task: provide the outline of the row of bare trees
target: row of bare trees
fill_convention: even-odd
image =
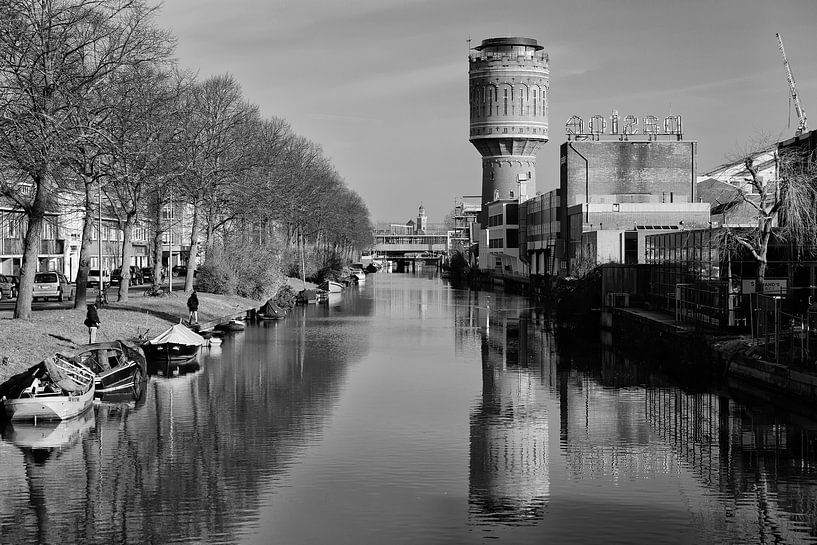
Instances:
[[[239,227],[264,233],[283,233],[287,244],[296,249],[308,245],[335,256],[368,246],[371,239],[369,213],[363,200],[346,185],[318,145],[295,134],[282,118],[263,118],[257,107],[244,99],[239,83],[228,74],[200,81],[174,64],[174,37],[156,25],[157,7],[144,0],[0,0],[0,196],[11,202],[27,220],[15,318],[29,318],[42,231],[52,212],[76,204],[84,220],[75,306],[84,306],[99,191],[104,195],[106,214],[116,218],[122,231],[120,300],[127,300],[134,228],[147,227],[152,241],[154,278],[160,278],[162,238],[169,226],[162,216],[170,200],[192,212],[186,289],[191,290],[196,256],[213,248]]]

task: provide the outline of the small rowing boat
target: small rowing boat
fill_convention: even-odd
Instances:
[[[81,363],[61,354],[55,354],[25,371],[14,376],[0,386],[0,397],[7,417],[11,420],[66,419],[79,415],[93,403],[94,393],[95,374]]]
[[[146,369],[146,360],[145,355],[141,348],[129,341],[118,340],[116,341],[84,345],[80,347],[74,358],[96,374],[95,385],[95,394],[98,399],[108,395],[123,394],[132,394],[134,399],[138,399],[141,395]]]

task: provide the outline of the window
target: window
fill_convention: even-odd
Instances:
[[[504,90],[504,97],[503,102],[504,100],[504,107],[503,105],[504,111],[504,115],[508,115],[508,90],[506,87]]]
[[[506,232],[506,237],[507,243],[506,247],[511,248],[518,248],[519,244],[518,229],[508,229]]]
[[[533,91],[533,115],[536,116],[537,114],[537,91],[535,88]]]

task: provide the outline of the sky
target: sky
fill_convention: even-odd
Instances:
[[[592,114],[651,116],[682,115],[685,139],[698,141],[699,174],[724,162],[758,138],[790,138],[798,125],[775,32],[782,36],[803,108],[814,115],[811,127],[817,127],[817,0],[331,0],[165,0],[157,22],[177,36],[177,58],[181,66],[198,72],[200,79],[229,72],[241,83],[246,99],[260,107],[263,116],[287,119],[295,133],[320,144],[348,186],[365,199],[373,221],[404,222],[415,217],[422,203],[431,223],[442,222],[458,196],[481,193],[481,157],[468,140],[468,50],[488,37],[522,36],[537,39],[550,56],[549,141],[537,153],[537,191],[546,192],[558,186],[559,146],[566,140],[564,126],[573,113],[587,120]]]

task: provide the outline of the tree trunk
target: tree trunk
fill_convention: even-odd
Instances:
[[[33,297],[34,277],[37,270],[46,205],[46,196],[49,190],[42,179],[34,178],[34,186],[36,192],[32,208],[28,214],[28,224],[24,242],[23,256],[21,266],[19,291],[13,317],[27,319],[31,317]]]
[[[136,214],[131,213],[126,216],[125,222],[123,228],[123,239],[121,253],[121,277],[118,298],[118,302],[128,302],[128,293],[130,282],[130,265],[132,253],[132,236],[133,230],[136,220]]]
[[[76,280],[76,286],[74,308],[84,308],[87,303],[87,283],[88,275],[91,263],[91,236],[93,228],[94,218],[94,208],[95,200],[91,194],[92,188],[92,181],[88,180],[85,184],[85,191],[84,216],[79,261],[79,265]]]
[[[757,260],[758,264],[755,289],[756,293],[764,293],[764,283],[768,264],[767,257],[769,244],[771,236],[771,220],[770,220],[761,225],[760,241],[758,245],[757,254],[758,259]]]
[[[153,286],[155,287],[161,284],[162,259],[163,247],[162,237],[164,232],[162,228],[161,216],[162,206],[158,205],[156,210],[155,223],[155,228],[153,238]]]
[[[193,288],[195,266],[197,261],[196,257],[198,253],[199,239],[198,235],[199,227],[199,209],[200,203],[196,202],[193,207],[193,213],[190,237],[190,246],[186,274],[184,292],[191,292]]]

